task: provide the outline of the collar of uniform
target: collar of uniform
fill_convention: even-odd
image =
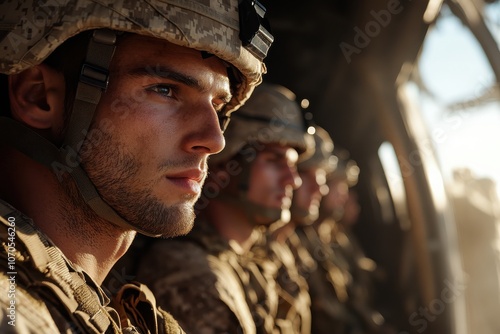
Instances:
[[[108,297],[96,282],[82,269],[78,266],[72,263],[57,246],[53,243],[51,239],[35,225],[32,219],[25,215],[21,212],[8,203],[1,199],[0,200],[0,216],[8,218],[7,216],[13,215],[17,217],[21,217],[23,223],[30,225],[32,229],[36,232],[39,239],[44,245],[54,247],[58,249],[62,257],[66,263],[69,269],[79,276],[83,280],[85,281],[88,286],[92,288],[99,300],[102,306],[107,306],[111,300]]]

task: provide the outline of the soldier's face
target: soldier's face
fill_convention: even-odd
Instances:
[[[325,209],[330,210],[335,209],[342,208],[347,200],[349,195],[349,187],[346,181],[342,179],[333,179],[328,182],[329,192],[323,199],[322,205],[323,205]]]
[[[287,209],[290,207],[293,190],[297,188],[301,182],[296,169],[296,165],[298,157],[297,151],[292,148],[275,144],[265,145],[265,149],[258,153],[251,167],[249,183],[248,198],[252,202],[266,207],[278,209]]]
[[[125,38],[118,46],[110,68],[110,81],[108,89],[101,99],[90,131],[81,151],[82,164],[104,200],[129,222],[150,233],[173,236],[187,233],[191,229],[194,217],[193,206],[200,194],[207,170],[206,160],[209,155],[221,151],[224,146],[224,139],[218,122],[217,113],[230,99],[230,86],[225,64],[215,56],[204,58],[200,52],[156,39],[133,35]]]
[[[325,170],[316,167],[312,167],[305,170],[298,171],[303,184],[294,192],[293,197],[292,205],[301,211],[309,212],[309,217],[294,217],[293,214],[294,210],[292,210],[292,219],[299,223],[304,223],[311,222],[317,218],[319,214],[319,207],[322,197],[321,189],[326,185]],[[307,218],[307,221],[297,221],[305,218]]]

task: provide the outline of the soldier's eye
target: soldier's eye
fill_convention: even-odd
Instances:
[[[167,85],[153,85],[155,86],[148,87],[147,90],[158,94],[167,97],[172,97],[173,90],[171,86]]]

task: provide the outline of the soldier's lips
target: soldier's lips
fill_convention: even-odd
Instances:
[[[201,193],[202,187],[206,174],[207,173],[203,171],[198,169],[192,169],[194,170],[189,170],[178,174],[166,176],[166,179],[177,188],[186,193],[190,194],[197,195]]]

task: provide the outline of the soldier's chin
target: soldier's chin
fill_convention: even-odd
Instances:
[[[135,225],[139,233],[159,236],[163,238],[168,238],[185,235],[190,232],[194,224],[195,215],[193,205],[185,203],[187,204],[178,205],[164,208],[151,215],[146,219],[136,221]]]

